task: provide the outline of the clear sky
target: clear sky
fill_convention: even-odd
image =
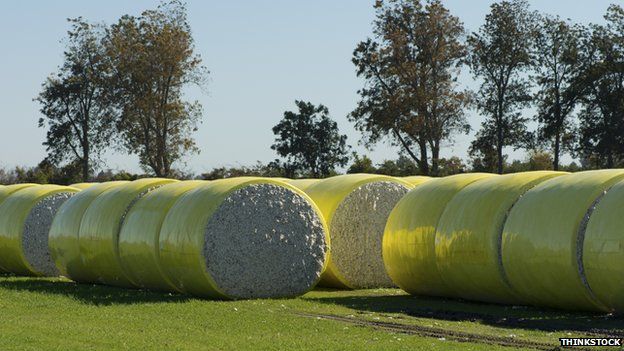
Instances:
[[[244,1],[189,0],[189,18],[198,51],[212,74],[207,94],[191,88],[186,96],[201,101],[204,106],[203,123],[195,136],[202,153],[187,158],[185,169],[199,173],[220,166],[251,165],[257,160],[268,162],[276,157],[270,146],[273,141],[271,127],[281,119],[283,111],[294,108],[294,99],[302,99],[325,104],[357,152],[365,151],[358,143],[360,135],[347,120],[346,115],[354,108],[362,81],[356,77],[351,55],[358,41],[363,40],[370,34],[374,0],[327,0],[305,1],[300,0]],[[4,1],[0,13],[0,167],[33,166],[46,156],[42,143],[46,130],[36,127],[40,116],[38,104],[32,100],[38,93],[45,78],[61,64],[63,47],[60,42],[69,27],[65,18],[81,16],[89,20],[111,23],[124,14],[139,14],[142,10],[156,7],[158,1],[85,1],[81,0],[41,1]],[[543,0],[531,2],[533,8],[579,22],[603,22],[602,16],[611,0]],[[479,0],[446,0],[445,5],[462,20],[469,31],[477,30],[493,1]],[[106,160],[109,168],[139,171],[136,158],[116,153],[109,153]],[[465,158],[472,135],[459,137],[457,143],[443,150],[443,157],[453,154]],[[398,150],[387,144],[379,144],[370,154],[375,162],[396,158]],[[476,112],[471,111],[469,117],[473,129],[478,129],[481,120]],[[475,87],[467,72],[461,79],[468,87]],[[514,153],[512,158],[523,158],[522,153]]]

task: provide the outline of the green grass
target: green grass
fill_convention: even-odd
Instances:
[[[179,295],[91,285],[81,285],[60,279],[26,278],[0,276],[0,350],[217,350],[246,349],[273,350],[477,350],[554,349],[558,344],[558,338],[566,336],[624,335],[624,320],[612,315],[597,315],[471,303],[448,300],[411,297],[396,289],[348,291],[329,291],[317,290],[295,299],[236,301],[208,301]]]

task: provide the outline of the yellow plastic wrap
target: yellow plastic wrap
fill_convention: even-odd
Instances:
[[[100,183],[76,183],[69,185],[73,188],[80,189],[80,190],[84,190],[93,186]]]
[[[39,184],[23,183],[21,184],[16,184],[5,186],[0,186],[0,204],[1,206],[2,202],[12,194],[17,191],[30,187],[38,185]],[[7,271],[0,266],[0,272],[7,272]]]
[[[403,180],[415,186],[423,183],[432,179],[434,179],[433,178],[425,176],[408,176],[406,177],[402,177]]]
[[[32,208],[40,201],[47,197],[60,193],[74,193],[80,191],[77,189],[63,186],[51,185],[42,185],[40,186],[30,186],[22,187],[19,191],[15,191],[8,197],[4,200],[0,206],[0,266],[6,271],[14,273],[18,275],[33,275],[38,276],[43,274],[35,270],[26,259],[22,247],[22,237],[26,220]]]
[[[83,216],[79,233],[79,240],[80,252],[84,269],[81,275],[84,280],[91,282],[97,282],[112,285],[131,287],[135,285],[124,274],[119,257],[118,244],[119,233],[125,216],[133,205],[137,201],[149,191],[161,186],[176,181],[171,179],[147,178],[137,180],[105,191],[94,200],[87,209]]]
[[[185,181],[176,183],[168,184],[151,192],[139,200],[128,213],[125,220],[119,236],[119,255],[124,271],[131,281],[143,288],[172,291],[178,289],[169,280],[163,271],[160,261],[159,243],[161,227],[167,213],[181,195],[207,182],[205,181]]]
[[[365,184],[378,181],[396,182],[408,188],[414,188],[411,184],[398,178],[383,175],[363,174],[349,174],[347,175],[337,176],[325,179],[318,182],[307,188],[305,191],[312,199],[320,209],[329,228],[330,238],[333,236],[331,229],[333,216],[336,210],[341,203],[352,191]],[[350,284],[342,275],[332,261],[332,255],[331,250],[328,259],[327,269],[323,273],[319,285],[328,287],[341,288],[353,288]]]
[[[435,254],[435,235],[437,223],[447,204],[461,189],[474,182],[496,176],[492,174],[476,173],[469,173],[434,179],[416,187],[407,194],[399,201],[390,215],[385,229],[383,241],[383,256],[386,269],[394,283],[410,294],[436,296],[454,296],[443,283],[436,267]]]
[[[169,211],[162,225],[160,236],[160,260],[163,271],[169,279],[180,291],[204,297],[224,299],[230,299],[217,285],[206,269],[202,251],[205,238],[205,230],[212,216],[224,200],[231,194],[237,190],[252,184],[273,184],[285,187],[307,199],[315,210],[320,216],[321,212],[306,194],[299,189],[284,182],[269,178],[239,177],[212,181],[182,195]],[[327,234],[327,226],[323,223],[325,230]],[[329,236],[325,240],[329,244]]]
[[[83,216],[90,204],[101,194],[105,191],[129,182],[125,181],[114,181],[94,185],[85,190],[83,190],[64,203],[62,207],[58,210],[51,227],[49,237],[49,246],[51,255],[57,268],[61,274],[77,282],[83,282],[87,281],[81,275],[85,270],[80,256],[79,237],[80,224]]]
[[[23,183],[19,184],[16,184],[5,186],[0,187],[0,204],[13,193],[22,189],[24,189],[35,186],[38,186],[38,184],[28,183]]]
[[[624,177],[624,170],[602,170],[576,173],[546,181],[528,191],[511,210],[504,228],[502,243],[502,255],[504,270],[511,286],[525,302],[530,304],[578,310],[607,310],[606,306],[600,304],[585,284],[581,272],[578,241],[582,232],[582,224],[590,208],[603,192]]]
[[[591,215],[585,234],[583,249],[583,265],[588,284],[596,297],[610,309],[619,312],[624,311],[624,216],[621,211],[624,207],[624,180],[612,186],[600,201]]]
[[[458,297],[471,300],[511,304],[519,302],[507,283],[503,272],[500,248],[504,223],[508,213],[516,201],[529,189],[546,180],[566,174],[562,172],[539,171],[510,174],[486,179],[470,184],[457,193],[447,205],[437,225],[435,240],[436,263],[440,274],[445,284]]]
[[[294,186],[305,192],[307,190],[306,189],[320,181],[320,179],[286,179],[285,182]]]

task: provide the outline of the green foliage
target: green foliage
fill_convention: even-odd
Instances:
[[[286,177],[284,170],[277,167],[272,163],[266,165],[258,161],[254,166],[248,167],[244,166],[236,167],[222,167],[216,168],[206,173],[204,173],[197,177],[198,179],[209,180],[246,176],[269,177]]]
[[[423,5],[419,0],[376,1],[376,19],[373,24],[373,37],[359,43],[354,51],[352,60],[357,68],[357,75],[365,79],[365,87],[358,91],[361,99],[349,118],[362,133],[365,144],[370,146],[386,138],[403,149],[417,164],[422,174],[437,173],[441,141],[452,141],[453,135],[459,132],[466,132],[470,129],[465,118],[464,108],[470,100],[470,94],[458,90],[457,78],[459,64],[466,54],[465,47],[461,41],[464,31],[462,23],[445,8],[441,1],[432,0]]]
[[[377,168],[373,164],[372,160],[366,155],[359,156],[355,151],[352,154],[353,163],[348,167],[347,174],[363,173],[367,173],[372,174],[377,172]]]
[[[540,89],[536,96],[538,111],[536,119],[539,123],[539,127],[537,135],[539,141],[547,144],[553,155],[553,168],[558,171],[560,155],[564,151],[573,151],[576,136],[575,123],[570,119],[585,89],[578,86],[577,78],[585,68],[586,63],[582,56],[581,38],[583,31],[581,27],[574,25],[557,17],[544,15],[539,17],[539,24],[535,44],[534,56],[536,61],[536,75],[535,79]]]
[[[585,161],[588,167],[610,168],[624,166],[624,83],[624,18],[624,9],[618,5],[611,5],[605,15],[606,25],[593,25],[591,35],[582,43],[586,51],[585,55],[590,62],[589,66],[579,78],[578,85],[586,88],[586,93],[582,102],[583,108],[580,115],[580,131],[579,154]]]
[[[106,48],[113,74],[110,83],[115,99],[115,105],[122,112],[117,125],[123,145],[128,153],[138,155],[142,167],[158,176],[171,176],[173,164],[189,153],[199,152],[192,135],[201,121],[202,107],[198,101],[192,102],[184,101],[182,95],[184,88],[190,85],[204,86],[208,72],[201,64],[202,60],[194,51],[194,42],[188,22],[186,6],[178,0],[160,4],[156,10],[147,10],[138,17],[124,16],[108,30]]]
[[[275,168],[282,169],[285,175],[292,178],[301,176],[308,177],[325,177],[335,172],[335,168],[345,166],[348,161],[348,151],[350,147],[346,144],[347,136],[339,134],[337,123],[330,118],[328,108],[322,105],[315,106],[309,102],[295,101],[299,112],[286,111],[283,118],[272,130],[276,138],[271,148],[286,161],[282,162],[277,160],[272,163]]]
[[[11,170],[0,169],[0,184],[34,183],[43,184],[54,184],[67,185],[82,181],[80,175],[80,171],[82,164],[78,162],[70,163],[60,167],[55,166],[54,163],[47,159],[43,159],[37,166],[28,168],[22,167],[16,167]]]
[[[500,1],[491,5],[491,12],[486,16],[485,24],[468,37],[469,51],[468,63],[475,77],[481,79],[477,100],[477,108],[486,118],[477,134],[476,139],[471,146],[472,154],[486,161],[482,165],[489,169],[491,162],[495,162],[497,173],[503,173],[504,164],[503,149],[508,146],[517,148],[526,146],[530,141],[531,137],[527,130],[527,118],[522,116],[520,110],[529,105],[531,98],[529,93],[530,83],[525,74],[532,66],[531,53],[535,31],[534,13],[529,11],[527,2],[523,0]],[[484,148],[485,144],[491,144],[493,147]]]
[[[42,90],[36,99],[40,104],[43,117],[39,119],[39,127],[48,127],[45,143],[48,154],[47,160],[56,164],[67,161],[71,164],[77,164],[81,167],[74,167],[83,181],[87,181],[100,160],[100,154],[109,144],[113,132],[114,110],[106,89],[110,71],[102,43],[104,36],[104,27],[86,22],[83,18],[68,19],[71,26],[68,35],[63,64],[58,69],[57,73],[48,77],[42,86]]]

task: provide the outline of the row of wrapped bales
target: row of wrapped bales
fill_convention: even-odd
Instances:
[[[307,195],[297,188],[279,180],[243,177],[213,181],[192,181],[180,182],[164,179],[143,179],[132,182],[109,182],[90,186],[66,203],[60,210],[50,232],[50,251],[61,273],[76,281],[181,292],[212,298],[246,298],[295,296],[306,292],[318,281],[325,266],[329,247],[327,228],[319,210]]]
[[[414,186],[430,179],[426,177],[414,177],[408,181],[388,176],[365,174],[351,174],[328,178],[320,181],[308,182],[293,181],[292,184],[301,187],[319,207],[329,227],[331,250],[328,264],[319,284],[326,287],[341,288],[373,288],[393,286],[392,280],[387,276],[382,257],[382,240],[384,228],[389,214],[398,201]]]
[[[383,257],[389,275],[397,285],[411,294],[462,298],[479,301],[514,304],[527,304],[577,310],[607,311],[624,309],[624,285],[619,278],[623,272],[624,240],[621,231],[624,221],[619,212],[624,202],[624,170],[604,170],[568,174],[560,172],[530,172],[498,176],[483,174],[466,174],[432,180],[409,192],[397,205],[388,219],[383,242]]]
[[[48,247],[48,233],[57,212],[60,207],[80,189],[70,187],[53,185],[19,184],[17,185],[3,187],[0,192],[0,265],[3,271],[21,275],[46,276],[57,276],[58,272],[50,255]]]

